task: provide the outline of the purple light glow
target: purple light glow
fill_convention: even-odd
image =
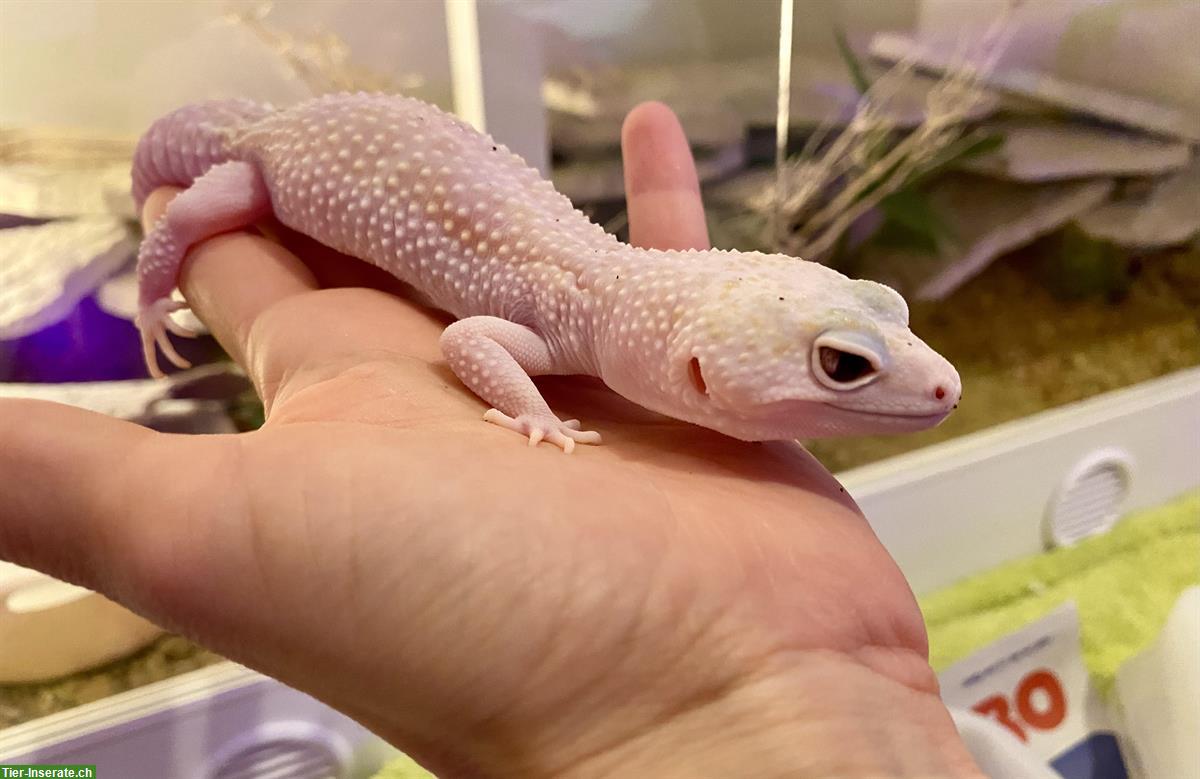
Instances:
[[[0,342],[0,382],[62,383],[67,382],[124,380],[149,377],[142,359],[139,335],[131,322],[111,315],[99,308],[93,297],[87,297],[80,302],[64,320],[22,338]],[[197,365],[219,359],[224,354],[210,337],[195,339],[173,339],[175,346],[182,355]],[[165,360],[160,362],[167,371],[175,370]]]

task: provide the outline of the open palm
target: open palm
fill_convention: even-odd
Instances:
[[[859,671],[885,678],[897,699],[934,697],[920,614],[900,573],[835,480],[797,444],[746,444],[644,411],[592,380],[568,378],[538,380],[553,410],[601,432],[605,444],[568,455],[481,421],[485,406],[448,371],[437,346],[444,319],[396,296],[389,281],[296,235],[279,242],[239,232],[212,240],[192,251],[181,284],[190,304],[254,381],[269,415],[262,430],[236,436],[173,436],[68,408],[29,402],[0,403],[0,493],[0,555],[100,590],[160,623],[328,701],[441,771],[467,774],[554,775],[618,765],[649,733],[686,732],[715,705],[738,707],[779,686],[843,695]],[[674,247],[706,241],[694,169],[674,117],[660,106],[643,106],[628,120],[624,139],[632,238],[643,245]],[[149,220],[161,212],[172,193],[158,192],[146,206]]]

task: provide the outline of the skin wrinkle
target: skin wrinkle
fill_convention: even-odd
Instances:
[[[873,617],[851,598],[834,600],[825,611],[825,621],[831,624],[844,624],[842,644],[852,646],[854,636],[867,635],[880,642],[895,641],[897,633],[878,634]],[[765,536],[760,539],[753,533],[749,537],[755,540],[748,559],[745,555],[739,556],[737,565],[741,571],[766,570],[768,578],[768,589],[778,594],[784,591],[795,592],[787,583],[803,577],[800,560],[795,556],[799,551],[790,548],[789,567],[792,571],[785,582],[781,577],[782,569],[776,571],[776,566],[763,566],[758,561],[769,559],[772,551],[780,545],[772,542],[769,546]],[[786,529],[785,524],[770,521],[764,517],[753,517],[728,526],[720,521],[707,522],[702,528],[685,522],[677,523],[694,529],[692,535],[696,538],[716,536],[725,540],[715,543],[724,544],[744,536],[745,521],[757,522],[761,527],[768,529],[776,527],[781,531]],[[856,534],[864,529],[870,532],[861,516],[855,512],[852,526]],[[737,494],[743,483],[733,478],[725,485],[729,494]],[[815,601],[807,596],[801,610],[811,613]],[[859,543],[852,537],[841,544],[835,544],[834,548]],[[845,504],[846,498],[830,499],[833,505]],[[854,610],[847,625],[846,603]],[[673,516],[678,514],[678,506],[672,505],[670,511]],[[722,482],[709,485],[720,489]],[[921,641],[924,642],[924,632],[920,631]],[[781,637],[780,643],[785,645],[786,641]]]
[[[803,736],[806,729],[815,727],[825,731],[844,731],[844,736],[852,736],[864,747],[885,746],[861,754],[859,765],[842,764],[835,773],[829,767],[827,753],[819,750],[812,753],[816,762],[808,763],[806,771],[795,761],[788,776],[882,777],[887,776],[983,776],[972,771],[969,761],[961,762],[956,771],[944,770],[934,774],[929,767],[930,756],[920,756],[915,759],[926,764],[925,772],[918,773],[920,765],[902,757],[905,753],[894,732],[880,730],[874,722],[853,719],[848,721],[843,716],[835,719],[815,719],[800,727],[790,724],[790,718],[784,717],[767,728],[784,726],[795,739]],[[838,654],[824,650],[785,650],[771,656],[757,673],[749,675],[724,689],[724,696],[698,700],[698,705],[682,709],[672,718],[658,724],[658,730],[676,728],[674,742],[679,749],[706,748],[710,744],[695,744],[689,737],[688,718],[703,717],[707,709],[729,698],[752,692],[762,685],[779,685],[780,679],[770,669],[774,657],[779,668],[807,668],[813,664],[796,658],[806,657],[818,660],[822,665],[846,663]],[[923,700],[925,709],[949,718],[936,696],[898,685],[900,697],[916,696]],[[717,714],[718,718],[729,725],[723,732],[725,739],[750,739],[754,734],[738,727],[739,719]],[[576,777],[608,776],[612,774],[602,763],[592,771],[584,760],[569,775]],[[613,753],[623,749],[638,751],[643,733],[594,757],[608,758],[611,766]],[[804,697],[811,694],[811,685],[802,685],[797,695],[789,700],[802,708],[812,708],[812,702]],[[882,701],[872,696],[868,706],[878,706]],[[760,754],[755,756],[759,761],[769,760],[770,755]],[[862,696],[856,685],[849,693],[853,696]],[[662,773],[657,776],[677,776],[673,773]],[[764,727],[761,721],[756,724],[756,729]],[[820,685],[826,680],[816,680]]]
[[[549,775],[566,775],[571,773],[571,766],[583,764],[597,756],[611,751],[626,741],[635,739],[640,732],[660,726],[691,709],[703,706],[706,701],[719,700],[727,690],[737,685],[738,679],[731,679],[717,688],[700,690],[669,708],[655,710],[648,719],[642,717],[636,721],[625,721],[625,734],[613,733],[609,744],[598,743],[581,756],[574,759],[569,765],[553,766],[549,768]],[[671,677],[679,675],[680,669],[688,666],[688,657],[702,650],[707,657],[713,650],[705,641],[727,617],[727,613],[718,613],[698,622],[684,622],[693,626],[681,640],[679,629],[673,634],[674,646],[671,657],[656,657],[656,661]],[[646,586],[640,607],[632,611],[638,617],[628,625],[627,639],[616,642],[618,646],[637,646],[639,636],[648,630],[646,617],[651,611],[649,604],[662,587]],[[622,708],[639,715],[645,708],[630,705],[627,701]],[[692,613],[691,607],[680,607],[684,614]],[[630,661],[637,662],[642,658],[630,656]],[[658,630],[651,626],[650,631]],[[618,717],[625,720],[629,717]]]
[[[196,628],[186,621],[165,622],[159,614],[185,610],[187,604],[194,600],[188,583],[194,574],[202,577],[209,573],[212,561],[205,556],[197,557],[198,546],[187,536],[174,537],[177,528],[187,528],[192,532],[211,527],[214,507],[203,508],[218,494],[229,515],[237,515],[250,506],[238,481],[225,477],[236,471],[241,459],[242,442],[233,436],[207,436],[199,438],[154,432],[143,441],[130,457],[131,462],[144,461],[145,465],[125,471],[131,478],[124,481],[113,480],[123,494],[119,504],[129,516],[128,535],[116,539],[123,551],[118,558],[133,563],[133,573],[124,587],[119,583],[112,594],[119,602],[141,604],[138,610],[165,627],[191,636]],[[191,449],[195,478],[178,480],[159,485],[170,508],[157,517],[146,511],[144,473],[169,455],[166,449],[181,444]],[[147,581],[151,585],[138,587],[137,583]]]
[[[662,712],[658,721],[633,730],[623,737],[615,740],[603,747],[584,754],[550,774],[554,776],[608,776],[609,772],[597,773],[590,771],[589,764],[605,757],[611,758],[613,754],[626,748],[638,749],[638,743],[647,732],[654,732],[716,706],[762,677],[762,664],[754,671],[748,671],[726,679],[722,684],[716,685],[681,700],[672,708]]]
[[[558,636],[576,621],[569,615],[570,607],[565,594],[547,607],[549,629],[529,645],[531,670],[517,695],[543,697],[544,684],[556,679],[563,669],[561,662],[563,658],[555,650],[560,643]],[[498,701],[493,715],[480,721],[477,729],[490,740],[505,743],[521,743],[520,724],[508,722],[502,702]],[[585,698],[588,691],[601,682],[605,673],[598,668],[585,674],[572,674],[571,689],[561,689],[555,699],[542,704],[540,708],[552,711],[557,709],[563,700]],[[531,754],[537,754],[537,743],[523,746],[522,751]],[[519,764],[529,762],[531,758],[512,756],[512,760]],[[551,744],[558,740],[548,733],[541,737]],[[564,721],[560,720],[551,731],[564,729]],[[572,588],[569,581],[564,588],[564,593]],[[576,730],[568,720],[566,727],[570,730]]]
[[[254,348],[254,344],[269,341],[270,322],[266,317],[269,313],[269,308],[253,319],[249,324],[245,342],[249,353],[244,357],[246,364],[253,366],[251,373],[256,379],[255,386],[264,407],[264,420],[269,419],[282,391],[298,372],[304,369],[304,365],[284,364],[268,359],[268,355],[260,353]],[[264,329],[268,331],[267,335],[257,337]]]
[[[345,412],[353,415],[360,424],[379,425],[401,430],[413,427],[413,418],[407,415],[413,405],[428,405],[423,399],[418,400],[408,396],[399,399],[384,390],[386,383],[374,389],[374,396],[357,398],[361,391],[370,388],[372,384],[380,384],[375,378],[395,372],[398,366],[391,362],[380,362],[366,356],[363,361],[346,368],[339,366],[296,371],[294,381],[301,385],[290,394],[283,388],[281,398],[290,407],[282,418],[271,417],[272,424],[293,424],[318,422],[325,409],[317,408],[301,414],[308,397],[321,395],[330,383],[343,383],[354,378],[355,374],[363,375],[363,380],[344,393]],[[372,410],[385,401],[388,406],[404,405],[406,413]],[[447,423],[458,423],[462,421],[458,414],[446,413]],[[328,373],[324,377],[315,379],[310,376],[314,373]]]
[[[248,494],[244,510],[245,521],[244,526],[247,536],[246,546],[258,581],[268,586],[259,588],[263,597],[270,601],[277,595],[268,584],[273,578],[266,562],[268,555],[274,555],[278,551],[272,540],[266,536],[265,530],[277,516],[289,516],[294,512],[284,509],[281,513],[279,505],[271,505],[272,501],[270,497]],[[255,433],[251,433],[246,436],[237,438],[239,460],[247,460],[248,447],[252,447],[255,441]],[[279,610],[283,604],[276,601],[267,603],[272,612]]]
[[[637,647],[637,638],[644,629],[643,620],[647,610],[644,605],[652,596],[654,588],[651,583],[644,587],[628,582],[621,595],[640,593],[638,607],[612,609],[612,602],[601,602],[589,597],[580,601],[577,593],[593,591],[593,582],[611,581],[612,577],[601,572],[591,573],[595,561],[585,548],[576,547],[577,552],[584,555],[570,564],[559,564],[567,578],[557,592],[560,596],[557,602],[564,605],[572,604],[572,610],[558,609],[559,616],[550,618],[555,627],[547,632],[545,640],[533,656],[543,658],[535,665],[545,675],[530,674],[522,683],[537,695],[544,681],[552,679],[572,665],[569,655],[561,659],[568,663],[566,669],[555,659],[555,652],[544,653],[540,647],[556,647],[560,635],[580,632],[595,635],[601,629],[604,645]],[[581,676],[576,672],[570,674],[570,687],[559,692],[555,699],[580,701],[590,697],[589,693],[607,673],[597,669],[595,676]],[[610,626],[608,613],[631,613],[632,619],[621,627]],[[636,662],[639,658],[622,653],[623,661]],[[588,615],[598,611],[601,617],[599,625]],[[599,700],[582,708],[588,711],[601,702]],[[656,662],[669,666],[667,661],[657,658]],[[535,588],[538,582],[530,582]],[[578,728],[568,726],[572,731]]]

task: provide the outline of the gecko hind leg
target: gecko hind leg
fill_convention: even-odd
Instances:
[[[177,285],[181,265],[188,249],[196,244],[219,234],[247,227],[271,213],[272,206],[268,189],[256,167],[247,161],[229,161],[212,167],[175,198],[142,242],[138,255],[139,313],[134,321],[140,332],[143,351],[149,373],[158,379],[164,375],[158,363],[155,347],[159,348],[171,363],[181,368],[190,367],[190,363],[176,352],[167,333],[193,338],[194,333],[170,319],[170,313],[188,307],[183,303],[172,299],[171,294]]]

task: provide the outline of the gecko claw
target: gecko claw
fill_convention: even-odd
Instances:
[[[528,436],[529,446],[533,447],[544,441],[556,445],[568,454],[573,452],[577,443],[588,444],[599,444],[601,440],[599,433],[592,431],[581,431],[578,420],[561,421],[549,414],[523,414],[513,418],[496,409],[491,409],[484,414],[483,420]]]
[[[185,303],[164,298],[142,309],[135,318],[135,324],[140,332],[144,357],[149,374],[155,378],[163,378],[165,374],[159,365],[155,349],[156,345],[173,365],[182,369],[190,368],[192,364],[178,353],[169,339],[168,331],[184,337],[196,337],[196,333],[170,319],[170,313],[188,307]]]

